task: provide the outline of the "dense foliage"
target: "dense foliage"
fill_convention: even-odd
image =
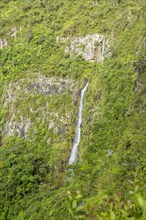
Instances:
[[[0,166],[1,193],[0,198],[1,205],[0,209],[1,215],[1,220],[53,220],[76,219],[127,220],[146,219],[146,148],[146,87],[145,40],[145,23],[146,17],[145,4],[144,0],[99,0],[95,1],[87,0],[74,1],[64,0],[36,0],[30,1],[2,0],[0,8],[2,17],[1,24],[0,39],[7,39],[7,45],[1,49],[1,70],[0,93],[2,98],[0,104],[0,132],[4,129],[5,124],[10,118],[10,108],[6,107],[4,95],[9,84],[17,82],[21,79],[34,78],[39,74],[49,77],[55,76],[64,78],[67,76],[82,85],[85,78],[89,79],[89,85],[85,95],[82,130],[82,135],[79,152],[79,159],[78,163],[70,167],[75,174],[70,178],[70,172],[67,164],[73,140],[78,105],[72,103],[68,92],[60,97],[56,95],[54,99],[39,95],[33,98],[22,94],[23,100],[19,98],[15,104],[16,118],[21,116],[30,115],[35,127],[30,130],[28,137],[11,136],[0,134],[1,157]],[[83,36],[94,33],[99,33],[108,36],[113,42],[111,49],[112,56],[104,59],[103,63],[85,61],[81,56],[70,56],[64,53],[65,43],[56,43],[56,36]],[[62,115],[70,111],[72,118],[70,128],[67,135],[61,138],[48,129],[47,121],[42,120],[43,114],[41,109],[32,115],[29,111],[32,105],[37,110],[40,106],[44,106],[47,101],[49,111],[58,111]],[[48,137],[51,137],[51,142],[47,143]]]

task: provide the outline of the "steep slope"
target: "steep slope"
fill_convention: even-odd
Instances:
[[[145,27],[146,13],[144,0],[126,0],[81,1],[55,0],[51,1],[43,0],[25,1],[3,0],[1,4],[2,25],[0,41],[1,51],[1,63],[2,69],[0,87],[1,100],[0,104],[1,132],[0,138],[1,152],[1,219],[19,219],[35,220],[46,219],[131,219],[145,219],[145,174],[146,170],[145,163],[146,149],[146,102]],[[68,166],[68,161],[72,147],[80,94],[87,78],[89,82],[88,89],[85,93],[81,142],[79,148],[79,161],[74,165]],[[73,169],[74,174],[71,181],[67,181],[69,175],[69,166]]]

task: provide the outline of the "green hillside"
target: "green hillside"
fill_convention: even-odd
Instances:
[[[0,166],[0,220],[76,220],[80,219],[87,220],[146,220],[146,53],[146,45],[145,41],[146,33],[146,4],[144,0],[82,0],[78,1],[60,0],[2,0],[0,4],[1,16],[0,43],[1,62],[0,83]],[[68,165],[74,138],[81,90],[87,81],[89,82],[84,98],[83,120],[81,128],[81,139],[78,155],[78,162],[73,165]]]

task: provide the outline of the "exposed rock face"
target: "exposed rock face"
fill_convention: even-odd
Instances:
[[[133,17],[132,14],[131,10],[128,12],[127,19],[129,22],[130,23]]]
[[[10,34],[12,38],[13,37],[16,38],[17,36],[17,31],[18,31],[16,27],[12,29]]]
[[[137,79],[136,84],[135,91],[141,91],[142,83],[140,83]]]
[[[93,1],[92,4],[93,6],[97,6],[99,4],[97,0]]]
[[[8,44],[6,39],[0,39],[0,49],[4,49],[2,48],[7,47]]]
[[[22,137],[27,137],[29,131],[32,127],[34,132],[38,129],[35,126],[37,120],[39,120],[39,123],[48,123],[48,130],[52,130],[53,132],[58,134],[62,133],[66,133],[67,127],[71,125],[71,112],[64,112],[64,114],[60,113],[56,108],[50,110],[50,100],[54,100],[53,95],[61,96],[62,95],[69,91],[70,97],[74,103],[77,98],[78,89],[77,91],[78,84],[77,86],[75,81],[68,78],[62,79],[63,78],[47,77],[40,75],[35,78],[27,78],[19,80],[20,81],[10,83],[8,87],[5,90],[2,97],[5,108],[9,109],[7,120],[3,130],[2,135],[7,136],[12,136],[16,135]],[[44,96],[45,102],[42,106],[39,98],[37,98],[39,93],[40,96]],[[35,120],[35,114],[37,118]]]
[[[110,151],[109,149],[106,155],[106,157],[112,156],[114,152],[111,148]]]
[[[21,120],[17,122],[12,120],[14,119],[12,118],[8,121],[7,121],[5,125],[3,134],[5,135],[5,134],[9,136],[14,136],[15,134],[19,136],[20,137],[27,136],[27,132],[28,132],[31,126],[31,123],[29,118],[25,118],[21,117],[20,119]]]
[[[45,95],[61,94],[66,92],[68,88],[69,90],[70,88],[71,93],[75,92],[74,86],[75,82],[76,81],[66,78],[68,79],[59,79],[59,81],[56,80],[58,79],[51,77],[52,78],[48,78],[43,76],[40,77],[34,81],[29,82],[29,88],[27,89],[35,91],[37,93]]]
[[[81,55],[86,61],[95,61],[102,62],[104,59],[104,57],[108,57],[112,55],[111,54],[109,50],[109,39],[108,39],[103,35],[97,34],[93,34],[91,35],[87,35],[84,37],[77,37],[71,38],[67,37],[65,38],[57,36],[56,38],[56,42],[58,43],[61,42],[65,43],[69,41],[70,43],[69,45],[65,47],[65,52],[71,54]]]
[[[62,79],[63,78],[47,77],[41,75],[40,76],[34,79],[29,78],[25,79],[22,79],[16,82],[12,83],[11,82],[6,90],[6,94],[4,95],[5,103],[4,101],[4,106],[6,106],[7,102],[13,103],[18,96],[19,98],[19,92],[23,92],[22,91],[26,94],[30,94],[33,96],[36,94],[48,95],[61,94],[65,93],[69,88],[70,92],[70,93],[74,101],[74,99],[76,99],[77,92],[75,79],[74,81],[68,78]]]

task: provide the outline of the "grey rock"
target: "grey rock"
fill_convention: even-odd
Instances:
[[[12,120],[14,119],[12,117],[11,120],[6,122],[5,126],[4,127],[3,135],[14,136],[15,134],[19,136],[20,137],[26,137],[29,130],[31,126],[31,123],[29,118],[25,118],[21,117],[19,121]]]
[[[56,38],[56,42],[59,43],[59,42],[66,43],[67,41],[71,41],[70,42],[69,46],[66,46],[64,51],[66,52],[64,53],[69,53],[70,55],[75,54],[78,56],[80,55],[87,61],[95,61],[102,62],[104,59],[104,57],[110,57],[111,55],[108,50],[109,48],[109,39],[107,39],[104,35],[98,34],[93,34],[91,35],[87,35],[83,37],[75,37],[71,38],[67,37],[66,38],[58,36]]]
[[[113,152],[115,152],[111,149],[109,150],[108,151],[106,157],[112,156]]]
[[[3,48],[8,46],[7,40],[5,39],[0,39],[0,49],[4,49]]]
[[[97,0],[93,1],[92,4],[93,6],[97,6],[99,4]]]
[[[52,143],[51,142],[51,138],[48,138],[47,143],[48,144]]]
[[[41,123],[48,123],[48,129],[53,131],[55,133],[61,135],[67,132],[68,128],[71,124],[71,112],[66,112],[62,115],[57,109],[53,109],[50,111],[48,102],[42,105],[40,102],[39,108],[34,108],[33,103],[28,103],[27,108],[30,112],[22,112],[21,105],[29,96],[31,100],[39,94],[42,95],[52,96],[56,94],[61,95],[68,91],[69,91],[72,98],[73,103],[77,101],[79,92],[78,84],[76,81],[69,78],[48,77],[39,74],[33,77],[35,78],[24,78],[19,80],[15,82],[11,82],[4,90],[2,97],[3,106],[9,109],[9,116],[3,128],[2,135],[5,136],[12,136],[16,135],[21,137],[25,137],[29,138],[29,131],[33,126],[33,135],[38,130],[35,126],[35,120],[30,118],[32,114],[38,114],[37,120]],[[39,98],[38,103],[39,105]]]
[[[49,78],[47,77],[42,76],[34,80],[29,83],[28,90],[32,90],[36,93],[37,93],[45,95],[61,94],[65,93],[69,88],[71,92],[75,92],[75,81],[67,78],[65,79],[58,79],[54,77],[55,78],[51,77]]]
[[[141,83],[138,81],[136,81],[136,84],[135,91],[141,91],[142,83]]]

